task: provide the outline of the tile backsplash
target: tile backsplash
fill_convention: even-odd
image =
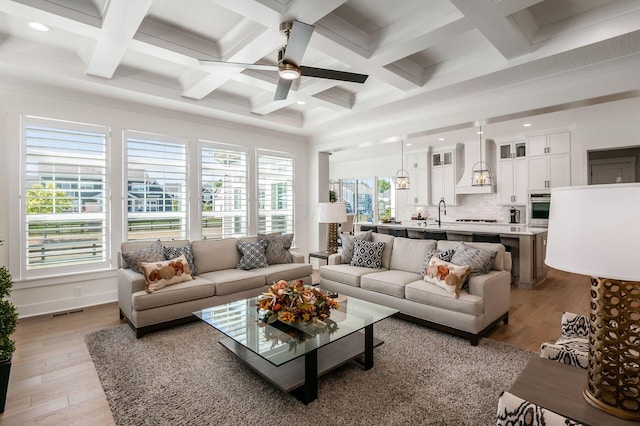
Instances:
[[[497,205],[497,193],[489,194],[466,194],[457,196],[458,205],[454,206],[447,206],[447,215],[442,216],[442,221],[451,222],[457,219],[474,219],[495,220],[501,223],[508,223],[510,220],[510,206]],[[424,218],[425,212],[429,214],[431,219],[437,219],[438,211],[438,207],[420,207],[413,210],[414,213],[421,212]],[[520,222],[525,224],[526,218],[525,206],[516,206],[521,211],[520,218]]]

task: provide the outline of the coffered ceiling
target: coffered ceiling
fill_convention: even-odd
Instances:
[[[305,136],[318,143],[390,137],[398,133],[421,135],[503,115],[640,89],[636,70],[640,70],[640,0],[186,0],[0,0],[0,77],[34,81],[137,102]],[[286,100],[273,101],[278,75],[274,72],[235,67],[201,65],[197,59],[256,64],[276,64],[278,51],[287,40],[279,30],[280,23],[293,19],[316,26],[302,61],[304,65],[370,75],[364,85],[304,76],[295,81]],[[38,33],[27,25],[33,21],[45,23],[52,31]],[[565,91],[554,88],[563,83]]]

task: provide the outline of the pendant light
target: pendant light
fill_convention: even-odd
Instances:
[[[404,144],[404,138],[401,141],[401,169],[398,170],[396,174],[396,190],[406,190],[410,189],[410,184],[408,171],[404,169],[404,156],[403,152]]]
[[[482,126],[480,126],[479,134],[480,152],[480,160],[473,165],[472,170],[472,181],[471,186],[488,186],[492,185],[492,177],[490,169],[488,163],[483,161],[482,150]]]

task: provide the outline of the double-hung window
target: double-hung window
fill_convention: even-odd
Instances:
[[[258,232],[263,233],[277,232],[288,233],[294,233],[294,190],[293,185],[294,159],[289,155],[262,150],[258,150],[258,157]]]
[[[186,141],[178,138],[172,138],[154,134],[125,131],[126,147],[126,170],[127,180],[126,184],[127,210],[127,240],[183,239],[187,237],[187,179],[187,154]]]
[[[21,125],[23,138],[23,173],[21,187],[22,198],[21,255],[22,274],[26,278],[109,268],[108,252],[109,219],[107,158],[109,127],[23,116]]]
[[[202,214],[201,219],[201,234],[203,238],[217,239],[247,235],[248,229],[247,216],[247,151],[241,148],[201,142],[200,151],[201,173],[200,177]]]

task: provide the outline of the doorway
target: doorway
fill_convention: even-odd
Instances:
[[[588,184],[601,184],[624,183],[637,182],[640,175],[638,168],[640,165],[637,160],[640,155],[640,147],[632,148],[592,151],[588,151],[588,165],[589,169],[588,180]]]

